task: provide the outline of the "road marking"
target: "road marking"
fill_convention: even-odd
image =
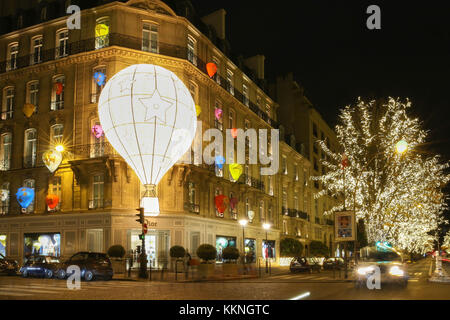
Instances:
[[[306,292],[290,299],[291,300],[299,300],[307,297],[310,296],[310,292]]]

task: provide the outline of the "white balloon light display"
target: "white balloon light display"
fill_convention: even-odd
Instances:
[[[159,66],[147,64],[139,64],[127,67],[116,74],[107,82],[101,93],[98,105],[99,118],[104,134],[115,150],[119,153],[135,172],[146,189],[141,205],[144,209],[145,215],[155,216],[159,214],[159,204],[156,194],[156,186],[163,176],[190,147],[195,136],[197,116],[195,104],[188,89],[178,77],[172,72]]]

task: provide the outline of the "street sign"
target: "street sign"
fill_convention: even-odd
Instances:
[[[335,238],[336,242],[347,241],[354,241],[356,237],[356,230],[355,215],[353,211],[344,211],[340,212],[335,212]]]
[[[143,233],[146,234],[147,234],[148,229],[147,224],[148,223],[144,223],[143,226]]]

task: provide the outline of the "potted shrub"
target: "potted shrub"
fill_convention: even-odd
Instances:
[[[113,245],[108,249],[107,254],[110,258],[114,274],[126,273],[126,259],[124,259],[125,254],[126,252],[123,246],[121,245]]]
[[[238,273],[238,264],[236,263],[237,259],[239,259],[240,255],[239,251],[237,248],[233,247],[226,247],[223,251],[222,255],[224,262],[222,266],[224,275],[227,276],[237,275]]]
[[[198,258],[202,259],[202,262],[198,267],[199,276],[202,278],[207,278],[213,275],[215,270],[215,266],[214,262],[216,258],[217,252],[215,247],[209,244],[203,244],[198,247],[196,254],[197,253]]]
[[[182,262],[186,252],[184,248],[184,247],[177,245],[170,247],[170,257],[174,259],[175,259],[175,270],[178,271],[176,267],[177,265],[180,261]]]

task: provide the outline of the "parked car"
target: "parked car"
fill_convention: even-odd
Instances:
[[[52,278],[55,274],[60,264],[60,260],[56,257],[50,256],[36,255],[32,255],[27,258],[27,260],[24,265],[20,268],[20,272],[23,277],[36,276],[48,278]]]
[[[19,267],[19,265],[17,261],[13,259],[9,259],[4,256],[4,255],[0,253],[0,273],[4,274],[13,275],[17,274]]]
[[[323,267],[325,270],[342,269],[345,267],[345,260],[339,257],[332,257],[327,259],[326,259],[323,264]]]
[[[303,271],[311,273],[314,271],[320,272],[321,268],[320,264],[312,258],[302,257],[296,257],[291,260],[290,266],[290,270],[292,273],[295,272],[303,272]]]
[[[78,252],[71,257],[67,260],[60,264],[56,273],[56,277],[59,279],[64,279],[68,277],[67,268],[70,266],[75,265],[79,267],[81,274],[81,278],[87,281],[90,281],[97,278],[102,278],[106,280],[112,279],[113,275],[113,271],[111,262],[106,253],[90,252]]]
[[[360,259],[355,267],[355,287],[365,287],[368,277],[376,273],[376,268],[379,268],[380,272],[380,284],[397,284],[406,287],[408,283],[409,276],[407,270],[406,263],[404,263],[401,254],[393,248],[387,247],[380,248],[376,246],[371,247],[366,247],[361,249],[361,255]]]

